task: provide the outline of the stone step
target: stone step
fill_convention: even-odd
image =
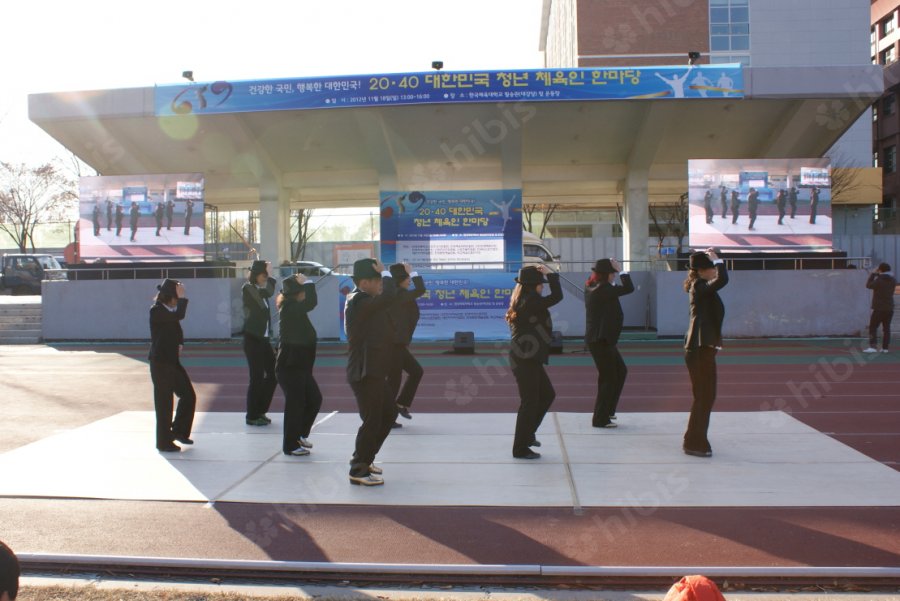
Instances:
[[[39,344],[41,340],[40,336],[8,336],[0,335],[0,345],[29,344]]]
[[[13,316],[41,316],[42,312],[40,308],[37,309],[33,308],[20,308],[0,307],[0,316],[12,317]]]
[[[28,323],[26,324],[6,324],[0,323],[0,335],[15,333],[35,333],[39,336],[42,332],[41,324]]]
[[[33,315],[4,315],[0,312],[0,323],[13,323],[17,322],[32,323],[39,323],[43,320],[41,314]]]

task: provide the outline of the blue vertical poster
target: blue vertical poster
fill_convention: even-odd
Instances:
[[[381,258],[385,265],[407,261],[417,269],[487,269],[507,271],[517,271],[522,260],[522,198],[520,189],[499,189],[495,190],[422,191],[403,192],[383,191],[380,198],[381,237]]]

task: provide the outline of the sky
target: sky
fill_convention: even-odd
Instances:
[[[256,79],[332,75],[428,71],[433,60],[443,60],[446,70],[541,68],[544,62],[539,43],[542,0],[367,0],[254,0],[250,2],[195,0],[140,2],[98,0],[7,0],[0,4],[0,20],[4,25],[0,49],[0,161],[38,164],[66,154],[65,149],[27,119],[27,95],[33,93],[149,86],[179,82],[183,71],[192,70],[197,81]]]

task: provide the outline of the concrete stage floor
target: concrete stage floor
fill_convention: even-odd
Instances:
[[[630,370],[615,431],[591,429],[589,416],[596,384],[592,360],[575,344],[551,360],[550,372],[558,397],[540,432],[542,459],[531,462],[512,459],[510,450],[517,396],[500,347],[482,344],[474,357],[447,355],[439,344],[414,347],[426,371],[411,421],[392,433],[377,460],[385,471],[386,486],[372,489],[349,486],[345,473],[359,419],[343,375],[343,346],[323,344],[315,373],[326,396],[310,457],[290,458],[280,453],[281,396],[277,392],[268,428],[253,428],[242,424],[246,369],[239,344],[190,344],[184,358],[199,395],[194,446],[177,455],[160,455],[153,449],[151,395],[144,345],[72,345],[0,347],[0,411],[0,537],[19,552],[312,561],[574,565],[900,566],[900,372],[896,355],[862,355],[863,340],[730,341],[719,357],[719,394],[710,432],[715,455],[705,460],[682,455],[680,444],[691,392],[677,341],[626,341],[620,347]]]

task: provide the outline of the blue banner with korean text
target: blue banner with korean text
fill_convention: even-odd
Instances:
[[[450,272],[422,274],[427,291],[418,301],[420,317],[414,336],[415,340],[450,340],[456,331],[474,331],[478,340],[501,340],[510,338],[509,328],[504,318],[515,283],[513,273],[454,271]],[[353,288],[353,282],[349,277],[340,283],[340,303],[341,339],[346,340],[343,321],[343,309],[347,295]]]
[[[704,98],[742,98],[744,94],[743,72],[740,64],[684,66],[581,68],[499,71],[430,72],[339,76],[248,81],[224,81],[156,86],[155,91],[155,115],[160,116],[266,111],[450,103],[459,103]]]
[[[519,269],[522,258],[522,200],[520,188],[496,190],[422,191],[403,192],[382,191],[380,208],[381,228],[381,258],[385,265],[397,262],[408,262],[418,269],[485,269],[515,271]]]

